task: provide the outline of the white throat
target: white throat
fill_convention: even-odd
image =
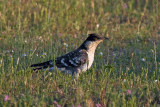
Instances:
[[[93,41],[95,42],[89,41],[87,42],[86,42],[85,46],[87,47],[88,59],[89,63],[88,61],[88,70],[90,68],[94,60],[94,55],[97,45],[101,42],[99,41],[95,41],[97,42]]]

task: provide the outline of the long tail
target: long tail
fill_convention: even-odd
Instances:
[[[36,67],[32,70],[37,70],[44,69],[49,67],[53,67],[53,61],[51,60],[49,61],[47,61],[42,63],[34,64],[33,64],[29,67]]]

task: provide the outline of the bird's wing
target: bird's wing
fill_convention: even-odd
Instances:
[[[76,50],[74,51],[73,51],[69,53],[55,59],[56,65],[58,68],[65,67],[78,67],[86,63],[87,63],[88,59],[88,56],[86,50]]]
[[[41,63],[31,65],[31,67],[35,67],[36,68],[33,70],[43,69],[41,68],[45,69],[43,68],[53,67],[55,63],[55,65],[59,68],[66,67],[78,67],[86,63],[87,63],[88,59],[88,56],[86,50],[75,50],[77,51],[73,51],[60,57],[56,58],[54,59],[56,60],[52,60]]]

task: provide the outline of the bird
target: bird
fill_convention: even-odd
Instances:
[[[43,69],[44,70],[48,69],[50,71],[57,70],[57,69],[62,72],[67,73],[72,75],[72,78],[75,74],[76,75],[78,79],[79,73],[84,72],[91,67],[92,64],[94,60],[94,56],[96,48],[100,42],[101,43],[103,40],[107,40],[108,38],[103,36],[100,34],[95,33],[91,33],[85,41],[76,49],[75,50],[68,53],[59,57],[55,58],[55,59],[40,63],[34,64],[33,64],[29,67],[34,67],[34,71]]]

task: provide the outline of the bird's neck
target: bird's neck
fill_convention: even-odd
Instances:
[[[94,41],[84,41],[84,43],[78,48],[80,49],[84,49],[88,52],[93,52],[94,53],[96,49],[96,48],[99,43],[98,43]]]

